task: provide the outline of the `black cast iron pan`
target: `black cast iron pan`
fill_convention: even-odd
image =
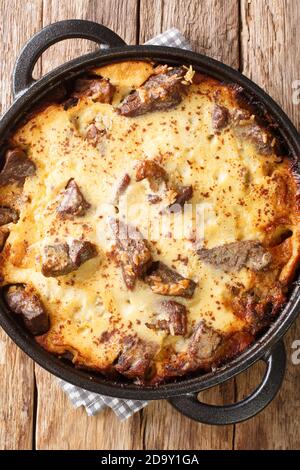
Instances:
[[[71,364],[45,352],[9,313],[0,299],[0,324],[15,343],[33,359],[48,371],[61,378],[85,389],[101,394],[123,398],[152,400],[157,399],[167,399],[178,410],[187,416],[201,422],[211,424],[231,424],[245,420],[257,414],[271,402],[280,388],[285,373],[285,353],[282,338],[298,315],[300,303],[300,286],[296,279],[290,292],[289,301],[277,319],[263,336],[235,360],[211,373],[190,377],[154,388],[143,388],[130,383],[111,381],[95,373],[74,368]],[[50,25],[35,35],[24,47],[17,61],[13,75],[13,89],[15,100],[13,104],[0,121],[0,145],[9,133],[39,99],[46,96],[58,85],[81,73],[88,68],[122,60],[149,59],[164,63],[192,65],[195,69],[206,73],[222,81],[240,84],[269,114],[278,125],[279,132],[293,158],[297,159],[300,154],[300,136],[288,118],[278,105],[261,89],[251,81],[235,70],[217,61],[197,53],[179,49],[157,46],[127,46],[121,38],[109,29],[96,23],[82,20],[67,20]],[[200,403],[197,399],[198,392],[219,384],[242,372],[257,361],[266,362],[266,372],[261,384],[250,396],[240,402],[231,405],[217,406]],[[109,48],[101,48],[97,52],[85,55],[60,66],[37,81],[33,80],[32,73],[36,61],[47,48],[57,42],[68,38],[83,38],[92,40],[101,45],[106,44]]]

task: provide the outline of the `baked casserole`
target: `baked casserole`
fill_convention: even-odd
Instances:
[[[174,67],[143,61],[126,61],[91,70],[72,82],[58,99],[41,104],[13,133],[3,150],[4,164],[0,174],[0,271],[3,295],[11,314],[16,316],[46,351],[71,359],[76,366],[91,369],[116,378],[122,376],[142,385],[155,385],[190,373],[211,371],[239,355],[268,327],[283,307],[299,260],[299,210],[297,196],[297,182],[291,158],[286,154],[276,133],[248,102],[242,100],[242,90],[232,84],[225,84],[185,66]]]

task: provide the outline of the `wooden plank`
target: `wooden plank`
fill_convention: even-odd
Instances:
[[[178,412],[164,400],[154,402],[143,410],[144,445],[145,449],[176,450],[231,450],[233,441],[233,426],[209,426],[197,423]],[[234,402],[234,381],[232,380],[222,385],[201,393],[201,400],[206,403],[220,405]]]
[[[300,127],[300,119],[299,104],[293,104],[293,82],[300,79],[300,45],[296,38],[300,12],[300,3],[296,0],[268,0],[264,2],[257,0],[248,1],[242,0],[241,6],[242,22],[241,48],[242,52],[243,73],[256,82],[272,96],[283,108],[291,118],[298,128]]]
[[[145,42],[155,35],[171,27],[176,27],[188,38],[194,50],[222,61],[236,68],[239,66],[239,11],[238,0],[227,0],[226,2],[221,0],[188,0],[179,2],[175,0],[170,0],[166,2],[159,0],[154,0],[150,2],[147,0],[141,0],[140,14],[140,43]]]
[[[243,67],[244,73],[258,83],[278,101],[299,128],[300,124],[299,104],[293,104],[292,97],[292,82],[300,79],[300,57],[299,43],[295,41],[297,24],[300,13],[300,3],[296,0],[288,0],[266,1],[254,0],[250,2],[242,0],[242,44]],[[300,382],[299,365],[292,365],[291,356],[293,351],[291,346],[294,341],[300,338],[300,322],[298,321],[288,334],[285,341],[288,359],[288,367],[286,377],[282,388],[278,396],[270,406],[255,418],[237,426],[236,430],[235,449],[295,449],[300,447],[300,442],[296,424],[300,418],[300,401],[298,397]],[[261,373],[256,366],[237,380],[238,398],[246,396],[253,386],[254,381],[258,382]]]
[[[235,67],[239,67],[239,56],[238,33],[239,29],[238,14],[238,2],[234,0],[224,2],[219,0],[198,0],[179,2],[172,0],[165,2],[157,0],[150,2],[146,0],[141,0],[140,11],[140,43],[145,41],[173,26],[178,28],[192,44],[194,50],[221,60]],[[143,414],[144,440],[146,449],[232,449],[233,426],[221,427],[212,427],[199,424],[184,417],[165,402],[159,401],[144,409]],[[202,398],[205,402],[220,404],[234,402],[234,382],[227,384],[204,393]]]
[[[43,25],[45,26],[56,21],[71,19],[86,19],[100,23],[108,27],[119,34],[128,44],[135,44],[137,32],[136,28],[137,0],[131,0],[124,2],[120,0],[68,0],[66,3],[59,0],[44,0]],[[64,62],[96,49],[96,45],[89,40],[71,39],[51,47],[43,55],[43,74],[51,70]]]
[[[36,375],[38,394],[38,401],[36,435],[36,448],[42,449],[139,449],[142,445],[142,434],[141,419],[139,413],[125,423],[121,423],[110,409],[94,417],[88,417],[83,409],[74,410],[68,399],[59,388],[55,378],[36,365]],[[122,1],[122,0],[105,1],[95,0],[71,0],[64,2],[57,0],[44,0],[43,21],[44,25],[63,19],[74,18],[86,19],[97,21],[114,30],[129,43],[135,43],[136,36],[137,2],[133,0]],[[42,62],[43,73],[50,70],[55,66],[94,48],[92,43],[76,39],[63,42],[51,48],[43,55]]]
[[[34,409],[34,383],[33,364],[31,360],[15,346],[1,329],[0,334],[0,369],[1,383],[0,406],[0,449],[30,449],[32,445],[33,419]],[[11,88],[11,76],[14,64],[18,54],[25,41],[41,27],[42,2],[38,0],[27,1],[25,6],[17,0],[1,0],[0,5],[0,15],[1,19],[0,30],[0,87],[1,91],[0,106],[0,114],[4,113],[12,101]]]

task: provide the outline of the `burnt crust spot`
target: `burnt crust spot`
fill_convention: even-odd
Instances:
[[[215,130],[219,131],[223,129],[229,124],[230,116],[229,110],[225,107],[221,105],[220,105],[215,104],[212,113],[212,125]]]
[[[113,252],[113,256],[117,262],[121,265],[124,281],[128,289],[133,289],[138,278],[142,278],[152,262],[152,257],[150,249],[147,242],[137,228],[132,227],[117,219],[111,219],[111,226],[116,242]]]
[[[88,241],[74,240],[69,244],[63,243],[47,245],[44,248],[42,263],[42,274],[47,277],[55,277],[68,274],[69,273],[75,271],[86,261],[97,256],[97,250],[95,245]]]
[[[163,330],[167,331],[170,335],[186,335],[187,331],[187,310],[184,305],[172,300],[171,300],[161,302],[158,313],[157,317],[154,322],[150,323],[146,323],[146,326],[151,329],[159,330]],[[164,318],[159,318],[162,313]]]

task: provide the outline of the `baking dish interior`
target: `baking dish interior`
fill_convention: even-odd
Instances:
[[[162,398],[205,389],[228,379],[245,369],[269,351],[275,343],[282,337],[297,315],[299,308],[299,288],[297,275],[290,294],[289,301],[277,319],[265,333],[248,349],[237,358],[216,371],[203,375],[196,375],[179,379],[175,382],[154,387],[140,387],[124,380],[112,381],[94,372],[77,369],[70,363],[51,355],[43,350],[14,318],[10,316],[2,300],[0,305],[1,315],[0,320],[3,327],[15,342],[38,363],[54,374],[74,384],[86,389],[103,394],[127,398],[144,398],[149,399]],[[59,85],[67,82],[91,67],[124,60],[137,59],[153,60],[172,65],[191,65],[196,69],[222,81],[236,83],[244,87],[258,107],[258,112],[263,113],[265,109],[278,125],[278,131],[292,158],[296,161],[300,151],[299,135],[286,116],[270,97],[250,81],[237,72],[218,62],[200,55],[185,51],[174,49],[151,46],[133,47],[128,46],[121,49],[117,49],[99,54],[91,54],[66,64],[53,71],[34,84],[23,94],[16,101],[4,117],[0,125],[0,131],[2,142],[9,136],[10,131],[16,127],[30,109]]]

